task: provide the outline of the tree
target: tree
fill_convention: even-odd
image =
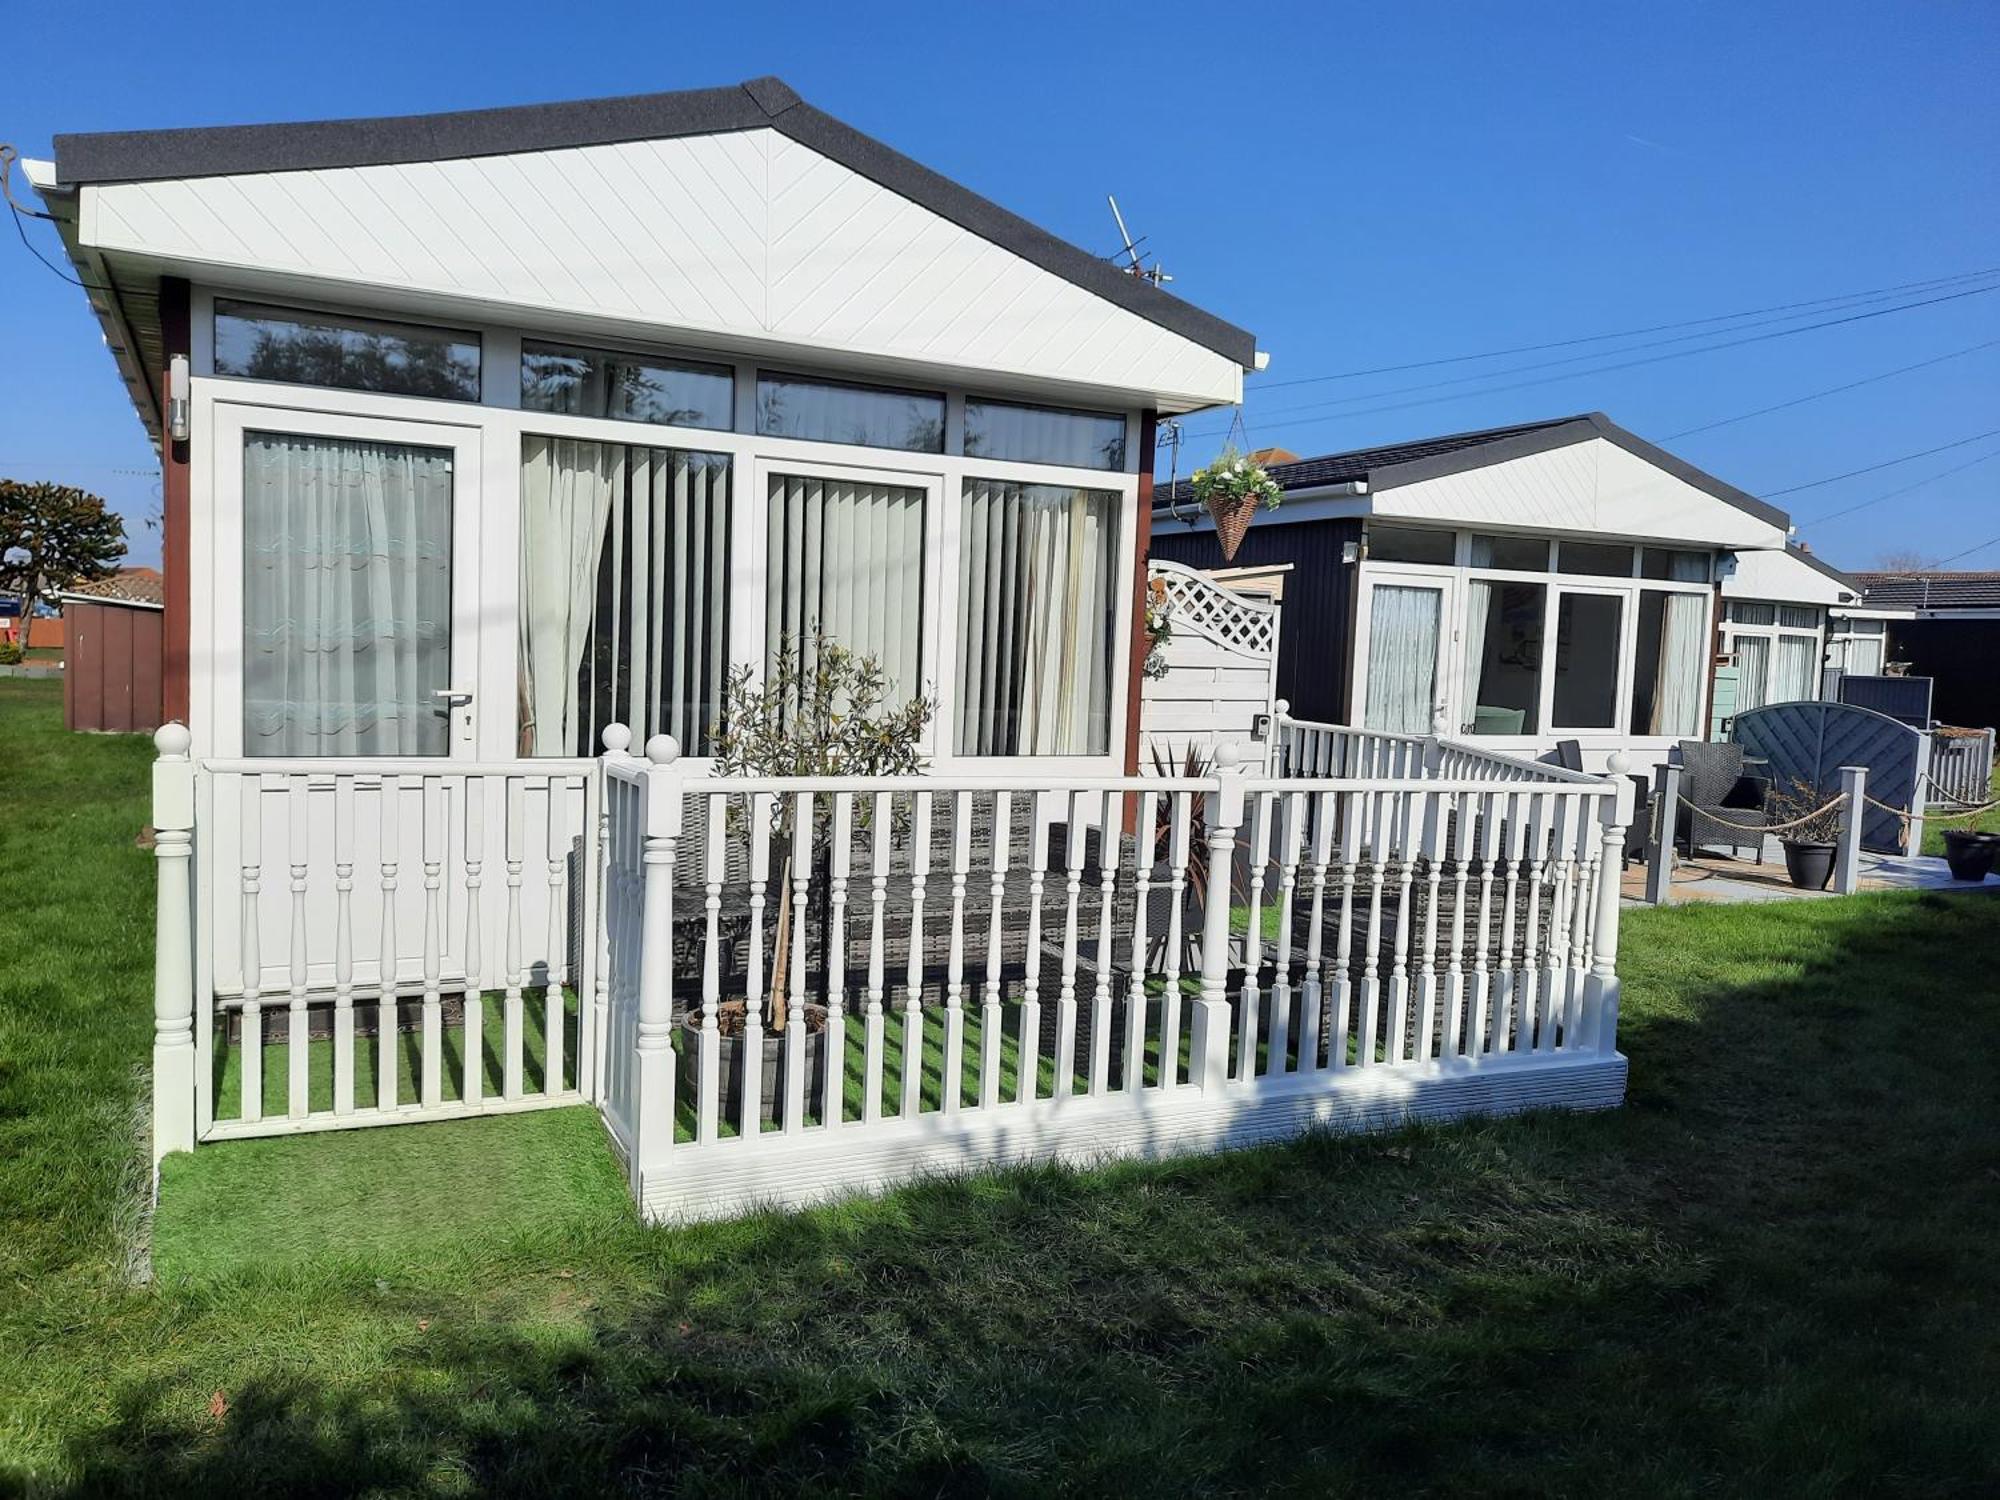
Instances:
[[[1923,555],[1913,550],[1903,549],[1886,551],[1877,556],[1876,571],[1896,573],[1923,572],[1931,565]]]
[[[782,636],[770,668],[760,683],[748,665],[726,679],[723,709],[711,736],[716,769],[725,776],[895,776],[915,774],[924,768],[919,745],[935,705],[922,695],[891,705],[891,685],[877,657],[858,655],[818,630],[804,639]],[[771,1026],[781,1032],[786,1022],[786,969],[795,956],[789,954],[793,802],[788,797],[781,802],[774,834],[784,849],[770,999]],[[819,910],[812,914],[828,950],[821,977],[821,1000],[840,956],[833,951],[826,870],[833,834],[830,799],[816,798],[809,843]],[[864,823],[873,815],[872,799],[863,799],[855,811]]]
[[[53,483],[0,480],[0,588],[19,596],[21,604],[21,646],[27,647],[29,628],[37,603],[51,594],[112,575],[127,549],[123,521],[107,508],[103,499],[78,488]]]

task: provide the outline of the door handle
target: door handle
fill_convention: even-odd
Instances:
[[[473,693],[470,689],[447,688],[434,689],[434,697],[444,700],[447,707],[459,707],[469,705],[473,700]]]

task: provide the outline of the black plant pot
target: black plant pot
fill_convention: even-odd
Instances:
[[[719,1039],[718,1114],[739,1131],[743,1129],[743,1092],[745,1041],[741,1036],[722,1035]],[[786,1079],[786,1040],[783,1032],[765,1029],[761,1046],[759,1111],[762,1124],[769,1126],[779,1122]],[[807,1020],[803,1044],[805,1109],[812,1111],[821,1097],[826,1071],[826,1009],[810,1004],[805,1007]],[[677,1044],[677,1091],[681,1100],[698,1101],[701,1013],[697,1007],[682,1016]]]
[[[1991,871],[2000,850],[2000,836],[1981,832],[1953,829],[1944,832],[1945,855],[1953,880],[1982,883]]]
[[[1836,844],[1790,840],[1783,841],[1788,876],[1794,887],[1805,890],[1824,890],[1830,882],[1834,870],[1836,854]]]

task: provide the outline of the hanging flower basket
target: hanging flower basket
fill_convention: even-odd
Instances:
[[[1194,493],[1214,519],[1224,561],[1233,561],[1258,508],[1276,509],[1282,501],[1283,490],[1261,466],[1231,446],[1226,446],[1212,463],[1195,472],[1190,483]]]

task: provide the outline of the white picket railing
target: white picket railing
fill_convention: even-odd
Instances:
[[[1630,785],[1423,739],[1281,720],[1272,776],[1248,774],[1225,744],[1210,775],[1173,778],[988,772],[891,778],[720,778],[683,765],[664,736],[638,758],[618,725],[600,761],[190,761],[181,727],[162,729],[154,782],[160,902],[155,1065],[155,1153],[215,1138],[434,1119],[583,1101],[598,1105],[647,1216],[712,1215],[1003,1161],[1205,1150],[1323,1125],[1348,1128],[1550,1105],[1605,1108],[1623,1098],[1624,1062],[1616,1051],[1618,874]]]
[[[159,1026],[175,1077],[187,1065],[188,1109],[175,1090],[160,1090],[174,1117],[156,1136],[156,1153],[198,1140],[458,1117],[573,1102],[592,1093],[593,1013],[570,998],[589,991],[595,947],[580,940],[591,928],[599,778],[593,760],[470,764],[436,760],[187,760],[185,730],[173,724],[159,732],[154,817],[161,867]]]
[[[1954,806],[1977,807],[1991,800],[1996,732],[1990,728],[1976,731],[1936,725],[1931,729],[1928,780],[1924,801],[1946,810]]]
[[[719,778],[687,771],[663,736],[643,759],[610,758],[608,1120],[648,1217],[706,1216],[1004,1161],[1206,1149],[1326,1123],[1352,1126],[1553,1104],[1606,1106],[1622,1097],[1624,1061],[1616,1052],[1618,856],[1631,797],[1627,782],[1572,776],[1438,775],[1389,737],[1342,734],[1306,753],[1411,756],[1409,774],[1246,776],[1225,745],[1215,775],[1193,778],[1061,778],[1006,774],[794,779]],[[782,1031],[768,1026],[777,998],[788,1012]]]

